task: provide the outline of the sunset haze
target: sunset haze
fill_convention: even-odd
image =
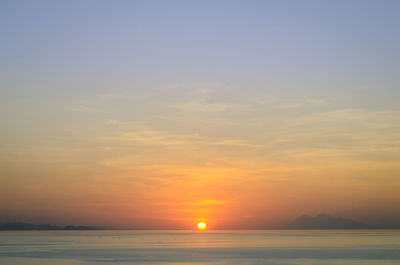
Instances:
[[[400,220],[400,1],[83,1],[1,1],[0,10],[0,222],[25,222],[39,224],[100,226],[141,229],[197,229],[198,222],[204,222],[208,229],[268,229],[282,227],[299,216],[325,214],[352,219],[382,228],[399,228]]]

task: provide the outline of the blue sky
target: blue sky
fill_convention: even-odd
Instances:
[[[1,1],[0,8],[0,103],[2,177],[1,199],[13,204],[0,204],[0,213],[9,218],[42,221],[112,224],[165,224],[187,228],[189,220],[214,220],[215,226],[276,225],[304,213],[315,214],[325,212],[379,223],[392,224],[400,220],[397,195],[400,152],[399,121],[400,5],[399,1]],[[218,213],[240,217],[233,223],[223,219]],[[156,219],[155,212],[163,212],[163,222]],[[115,219],[107,215],[111,208],[116,209]],[[175,197],[178,190],[187,191],[179,198]],[[347,204],[353,200],[359,211]],[[60,212],[58,205],[63,205],[68,211]],[[345,194],[338,199],[337,190]]]
[[[363,97],[364,91],[383,98],[382,92],[377,95],[376,90],[384,90],[391,95],[396,94],[396,69],[398,65],[399,21],[397,17],[399,5],[397,1],[250,1],[245,3],[240,1],[118,1],[114,4],[109,1],[37,1],[3,1],[1,10],[2,59],[3,81],[14,88],[6,94],[29,94],[33,91],[39,96],[66,94],[72,96],[88,95],[108,91],[112,85],[114,90],[130,90],[157,84],[184,82],[228,82],[255,92],[268,89],[288,94],[321,93],[330,97],[332,93]],[[76,82],[72,88],[63,89],[63,82]],[[389,96],[384,98],[385,103],[393,97]]]

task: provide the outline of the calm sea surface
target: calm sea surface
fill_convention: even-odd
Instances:
[[[0,265],[7,265],[51,265],[128,264],[181,264],[255,264],[278,265],[349,265],[360,264],[387,265],[400,264],[400,231],[240,231],[208,232],[164,231],[141,232],[135,231],[112,231],[66,232],[62,231],[50,232],[24,232],[0,232]]]

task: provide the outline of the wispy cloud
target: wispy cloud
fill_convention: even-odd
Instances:
[[[202,200],[194,201],[188,204],[195,206],[203,206],[216,205],[230,203],[230,200],[221,200],[209,199],[205,199],[207,200]]]
[[[72,111],[87,113],[103,113],[109,109],[109,105],[111,104],[112,105],[126,97],[122,94],[114,93],[108,93],[106,94],[100,94],[88,99],[82,100],[81,100],[74,105],[72,107]]]
[[[159,203],[160,205],[175,206],[186,206],[201,207],[217,205],[226,204],[231,202],[231,200],[225,200],[209,199],[205,199],[203,200],[196,200],[187,202],[163,202]]]

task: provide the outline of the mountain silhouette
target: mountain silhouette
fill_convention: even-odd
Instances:
[[[305,229],[371,229],[378,228],[373,226],[349,219],[341,218],[334,217],[326,214],[320,214],[316,216],[304,215],[299,217],[290,223],[282,227],[282,229],[298,229],[300,230]]]

